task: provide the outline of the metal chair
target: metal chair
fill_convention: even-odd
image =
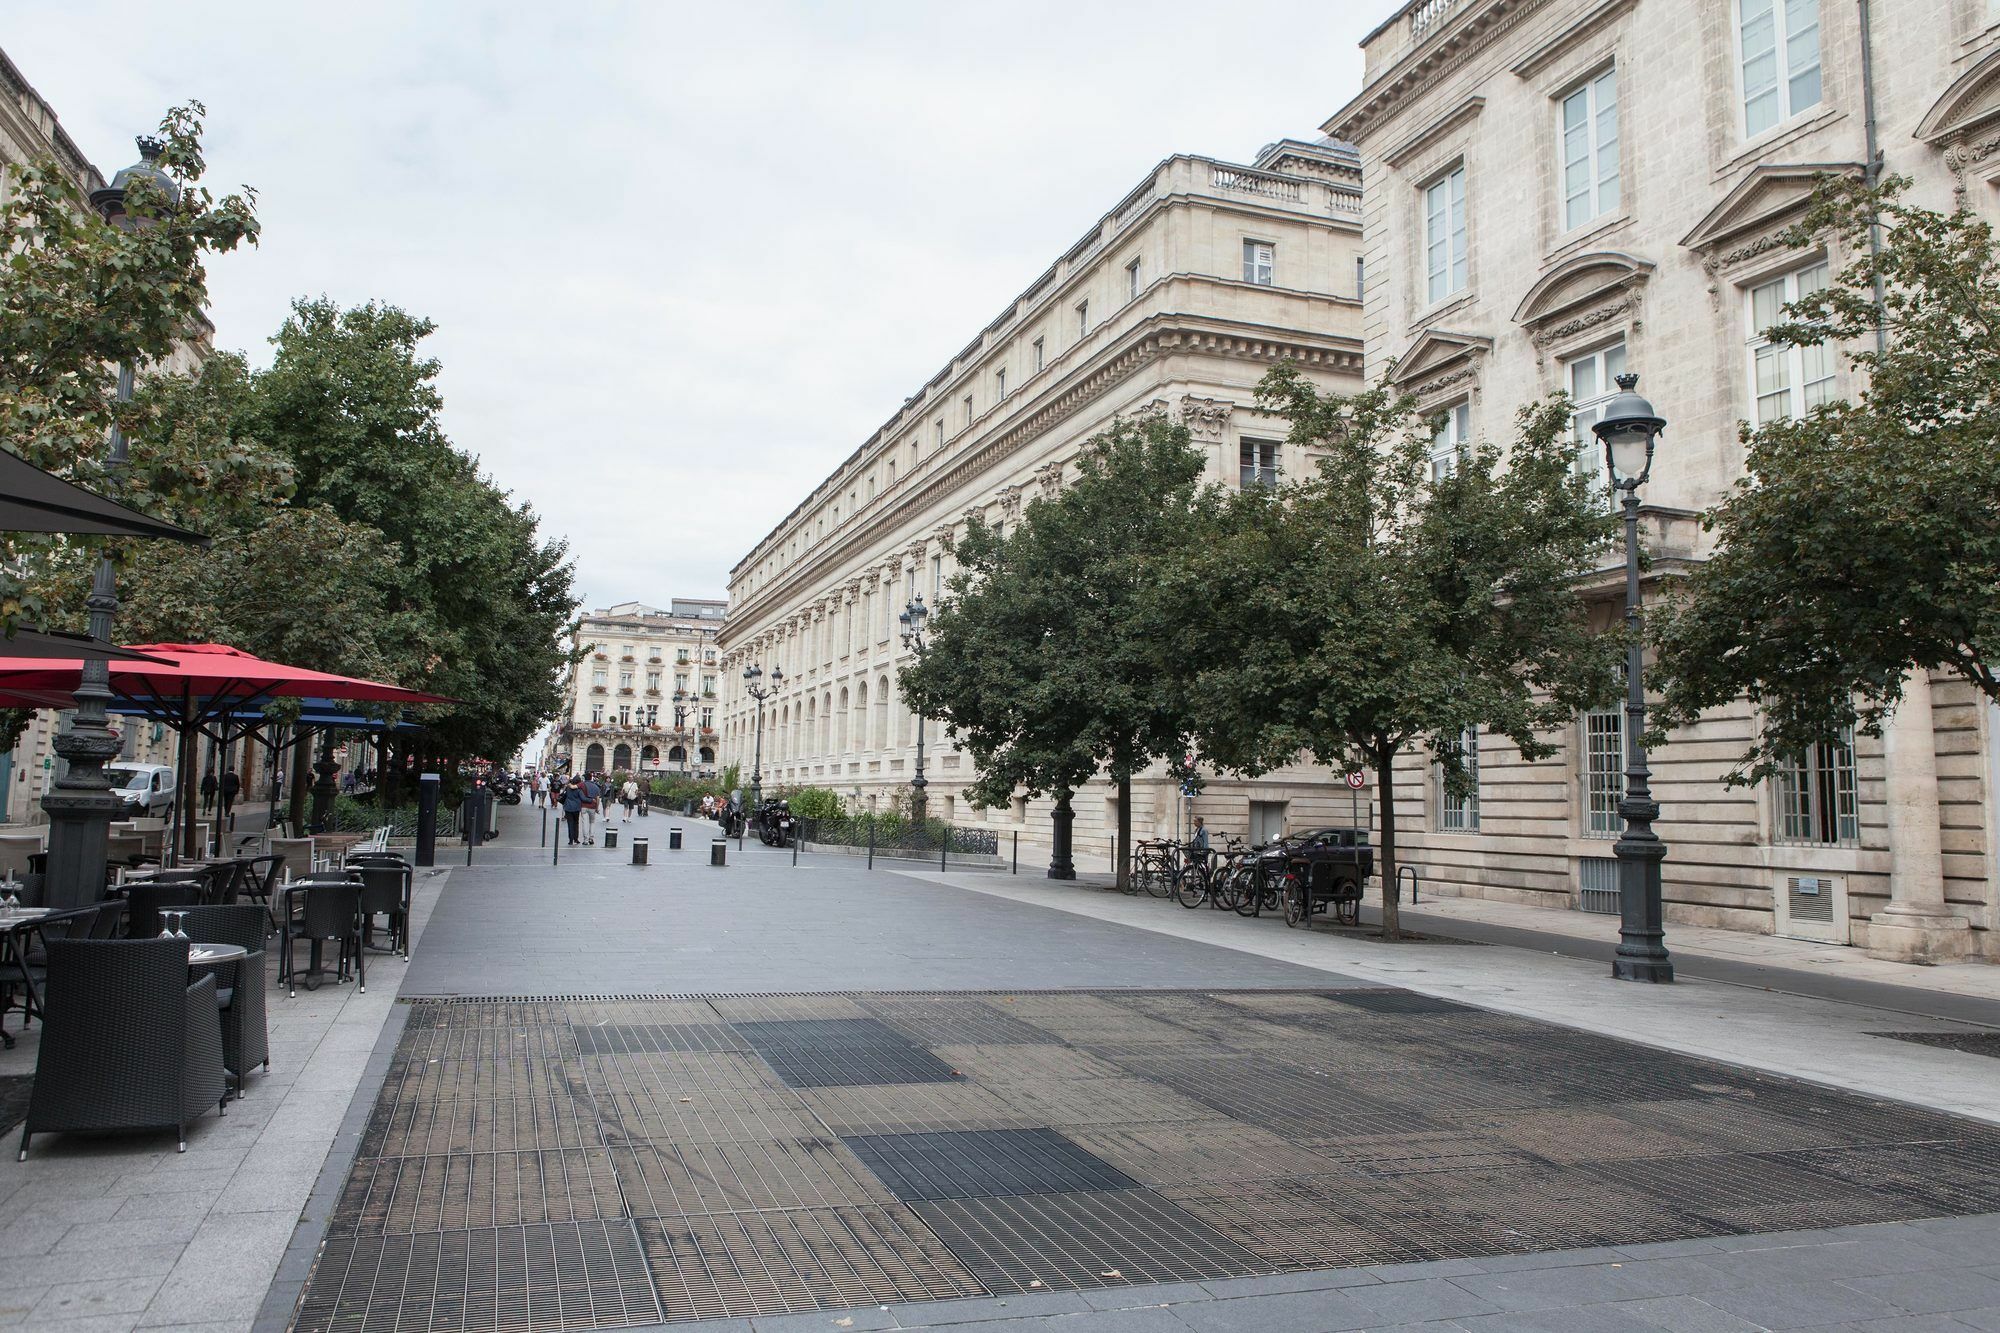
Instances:
[[[398,855],[375,852],[348,857],[348,867],[359,873],[363,887],[361,909],[363,914],[364,944],[372,932],[374,919],[378,915],[387,916],[390,936],[389,952],[408,956],[408,918],[414,869]]]
[[[265,910],[253,903],[201,905],[186,910],[184,925],[191,940],[240,946],[248,950],[244,959],[216,966],[225,1062],[234,1077],[237,1094],[242,1096],[249,1067],[257,1064],[269,1069],[269,1052],[266,995],[267,956],[265,951],[267,916]]]
[[[189,983],[187,941],[160,938],[133,940],[49,940],[45,1027],[37,1052],[37,1068],[18,1155],[24,1161],[34,1133],[174,1129],[185,1152],[186,1126],[211,1104],[226,1113],[224,1057],[213,975]]]
[[[307,990],[316,990],[321,981],[320,951],[326,941],[336,941],[339,946],[336,981],[345,982],[350,958],[355,965],[361,993],[365,993],[365,955],[362,949],[361,883],[355,878],[317,878],[291,884],[286,891],[294,901],[304,900],[296,916],[286,913],[282,965],[290,996],[296,997],[298,975],[291,948],[297,940],[304,939],[313,947],[307,974]]]

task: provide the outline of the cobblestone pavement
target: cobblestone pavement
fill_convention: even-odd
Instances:
[[[1041,1327],[1059,1329],[1665,1329],[1688,1333],[1858,1325],[1931,1330],[2000,1329],[2000,1128],[1619,1040],[1582,1028],[1464,1004],[1303,963],[945,884],[750,849],[711,869],[703,840],[640,869],[600,847],[545,867],[520,844],[452,877],[410,969],[399,1004],[341,1139],[353,1162],[331,1161],[262,1320],[305,1330],[630,1327],[699,1319],[701,1328]],[[1984,1059],[1901,1041],[1912,1061]],[[1516,950],[1456,947],[1503,971]],[[1762,1002],[1730,990],[1739,1022],[1756,1023]]]

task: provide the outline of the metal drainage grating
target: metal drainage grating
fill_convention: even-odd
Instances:
[[[660,1054],[734,1052],[743,1050],[743,1044],[728,1028],[718,1024],[607,1024],[591,1026],[578,1026],[574,1029],[580,1055]]]
[[[1475,1007],[1413,992],[1393,989],[1353,990],[1329,993],[1327,997],[1341,1004],[1379,1014],[1414,1014],[1483,1013]]]
[[[788,1019],[735,1023],[735,1029],[790,1088],[953,1082],[957,1076],[949,1066],[876,1018],[836,1018],[832,1019]]]
[[[900,1209],[857,1207],[715,1214],[675,1220],[640,1220],[636,1225],[657,1286],[665,1319],[676,1320],[775,1314],[898,1302],[950,1299],[985,1294],[979,1280],[919,1226],[906,1225]]]
[[[522,1333],[656,1323],[663,1315],[630,1221],[616,1221],[328,1239],[305,1288],[294,1324],[299,1333],[378,1329],[451,1330],[455,1333]]]
[[[1094,1288],[1248,1275],[1267,1269],[1256,1256],[1149,1190],[1099,1191],[916,1202],[908,1205],[992,1293],[1003,1294],[1032,1290]]]
[[[1876,1032],[1869,1035],[1992,1057],[2000,1057],[2000,1032]]]
[[[892,1204],[892,1197],[837,1140],[803,1139],[787,1141],[688,1143],[645,1143],[613,1148],[610,1154],[627,1209],[636,1217],[677,1217],[728,1211]]]
[[[1138,1183],[1054,1130],[1040,1128],[965,1132],[858,1136],[843,1141],[902,1201],[1132,1188]]]
[[[350,1174],[329,1223],[330,1236],[391,1235],[624,1217],[624,1204],[609,1155],[601,1149],[563,1151],[445,1155],[358,1161]]]

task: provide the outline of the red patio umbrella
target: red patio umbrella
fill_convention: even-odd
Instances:
[[[304,697],[410,705],[455,702],[448,698],[369,680],[271,662],[225,644],[136,644],[132,650],[146,655],[147,661],[121,660],[109,662],[112,693],[145,709],[147,714],[181,734],[181,797],[175,802],[177,819],[192,840],[192,825],[185,817],[192,777],[187,763],[192,734],[219,722],[226,733],[230,715],[279,697]],[[0,656],[0,699],[37,700],[36,706],[67,706],[48,702],[51,698],[72,695],[81,682],[82,660]]]

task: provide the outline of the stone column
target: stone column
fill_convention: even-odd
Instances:
[[[1903,697],[1884,729],[1888,834],[1891,862],[1889,904],[1869,920],[1866,951],[1876,956],[1907,962],[1933,962],[1966,954],[1972,944],[1969,919],[1949,911],[1944,894],[1934,726],[1930,682],[1927,671],[1917,670],[1906,677]]]

